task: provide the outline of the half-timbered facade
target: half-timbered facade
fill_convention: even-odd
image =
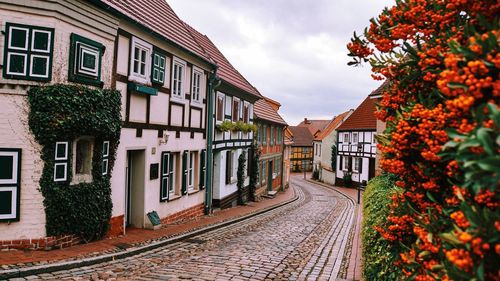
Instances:
[[[315,149],[314,152],[314,160],[313,160],[315,167],[318,171],[318,179],[323,182],[330,184],[335,184],[335,167],[332,167],[332,150],[334,145],[336,150],[337,140],[337,133],[336,129],[349,117],[353,110],[350,110],[339,115],[332,119],[328,126],[315,137],[314,144]]]
[[[205,187],[206,153],[206,109],[208,76],[215,68],[209,56],[195,40],[192,33],[176,15],[165,1],[155,1],[154,5],[149,1],[103,1],[105,6],[121,17],[115,41],[115,53],[113,85],[122,92],[122,110],[123,126],[120,143],[117,152],[116,164],[112,178],[113,218],[113,227],[130,226],[142,228],[153,227],[147,215],[154,210],[164,223],[172,222],[179,213],[203,214],[205,195],[202,191]]]
[[[244,152],[246,161],[244,185],[242,194],[246,194],[249,182],[248,167],[249,151],[255,133],[247,126],[253,124],[254,118],[254,104],[261,96],[259,92],[236,70],[209,38],[191,28],[192,32],[199,43],[210,56],[217,66],[217,73],[219,80],[212,101],[213,119],[214,129],[211,136],[213,143],[212,147],[213,155],[213,164],[209,164],[210,172],[213,176],[211,184],[211,208],[228,208],[236,205],[238,200],[237,175],[239,158]]]
[[[291,145],[291,152],[290,159],[291,171],[294,172],[312,171],[313,151],[313,136],[307,127],[291,126],[289,128],[292,133],[293,137],[293,141]]]
[[[336,184],[339,185],[347,184],[346,180],[350,177],[354,185],[359,185],[363,181],[367,181],[375,176],[375,171],[376,143],[375,139],[376,129],[376,119],[374,115],[376,99],[369,96],[355,110],[337,129],[337,143]]]
[[[280,106],[279,103],[268,98],[258,100],[255,104],[254,120],[258,127],[257,140],[258,148],[260,152],[259,163],[259,180],[256,187],[256,196],[263,195],[271,191],[283,190],[284,187],[283,182],[284,136],[284,130],[287,124],[277,112]]]

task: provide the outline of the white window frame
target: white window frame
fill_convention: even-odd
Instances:
[[[14,151],[0,151],[0,155],[5,156],[12,156],[13,158],[13,173],[11,178],[9,179],[0,179],[0,184],[17,184],[18,178],[18,172],[17,168],[19,164],[19,153]],[[16,191],[17,193],[17,188]]]
[[[150,85],[150,77],[152,54],[153,48],[151,44],[147,42],[136,37],[132,37],[132,41],[130,53],[130,72],[129,79],[136,82]],[[146,51],[145,66],[145,73],[144,75],[139,72],[134,72],[134,61],[136,60],[135,55],[135,48],[137,47]],[[141,60],[139,60],[139,70],[140,68]]]
[[[28,54],[20,53],[9,52],[7,55],[7,64],[3,66],[6,67],[7,74],[12,75],[21,75],[25,76],[27,73],[28,58]],[[11,59],[11,55],[23,56],[24,58],[24,69],[22,73],[16,72],[11,72],[9,69]]]
[[[349,137],[349,133],[344,133],[344,134],[343,138],[344,136],[343,142],[345,143],[349,143],[350,139]]]
[[[216,124],[218,124],[222,123],[225,119],[225,95],[222,93],[218,92],[216,96],[215,109],[215,114]],[[218,102],[220,98],[222,102],[222,108],[219,109]],[[222,116],[220,117],[223,118],[219,120],[218,117],[219,110],[223,111],[222,112]]]
[[[184,84],[186,79],[186,75],[187,63],[184,61],[176,57],[173,57],[172,64],[172,69],[171,88],[172,98],[184,100],[185,99],[184,92]],[[177,71],[177,73],[179,77],[175,77],[176,72],[175,70],[175,66],[183,68],[182,69],[181,71]]]
[[[8,44],[8,48],[13,50],[17,50],[28,51],[29,43],[29,28],[25,28],[21,27],[11,26],[10,29],[10,33],[11,35],[12,30],[16,29],[17,30],[24,30],[26,35],[25,46],[25,48],[13,47],[11,43],[12,36],[10,35],[9,37]]]
[[[191,92],[191,100],[195,103],[201,103],[201,89],[203,73],[201,70],[196,67],[193,66],[192,70],[191,85],[192,83]],[[198,77],[197,79],[195,78]]]
[[[353,172],[360,173],[360,162],[358,161],[362,161],[362,158],[361,157],[357,157],[353,159],[355,160],[354,163]]]
[[[233,96],[231,103],[231,121],[235,122],[240,120],[241,104],[241,100],[238,98]],[[238,104],[237,113],[237,117],[233,116],[235,112],[234,105],[235,107],[235,102],[239,103]]]
[[[33,67],[30,67],[30,74],[29,72],[30,77],[37,77],[44,78],[49,76],[49,72],[50,56],[36,55],[31,55],[30,58],[30,65],[33,66],[33,62],[35,57],[40,58],[46,59],[47,63],[46,64],[45,75],[35,74],[33,72]]]
[[[195,169],[196,153],[194,151],[190,151],[189,153],[188,166],[188,178],[187,186],[189,191],[191,191],[195,189],[195,179],[194,175]]]
[[[95,140],[93,137],[83,136],[84,137],[77,138],[73,143],[72,147],[73,151],[72,164],[72,174],[73,176],[71,184],[73,184],[88,183],[93,181],[93,157],[94,157],[93,153],[95,145]],[[91,169],[89,174],[78,174],[76,173],[76,169],[77,145],[79,140],[86,140],[90,141],[91,146],[89,150],[91,151],[90,157]]]
[[[354,143],[358,143],[358,133],[356,132],[353,133],[353,138],[352,142]]]
[[[0,187],[0,191],[10,191],[12,192],[11,203],[11,213],[9,214],[0,215],[0,220],[15,219],[16,219],[17,215],[17,204],[18,188],[15,186],[3,186],[5,187]],[[17,172],[17,166],[13,167]]]
[[[44,30],[39,30],[33,29],[35,30],[32,30],[31,50],[35,52],[51,53],[50,52],[50,43],[52,39],[51,36],[51,32]],[[47,46],[49,48],[45,50],[41,49],[35,49],[34,42],[35,44],[35,33],[44,33],[48,34],[48,42]]]
[[[69,143],[67,142],[56,142],[55,157],[53,158],[57,161],[58,160],[67,160],[68,158],[68,149]],[[64,156],[62,157],[58,157],[58,149],[59,145],[63,145],[65,146],[64,151],[65,149]]]
[[[349,169],[349,156],[341,156],[344,157],[343,160],[343,165],[342,170],[344,171],[348,171]]]
[[[180,157],[180,155],[177,151],[177,153],[170,153],[169,166],[169,175],[171,183],[168,188],[169,196],[171,199],[170,195],[175,196],[176,194],[176,184],[177,180],[176,179],[177,165],[177,161]],[[181,170],[183,169],[178,169]]]

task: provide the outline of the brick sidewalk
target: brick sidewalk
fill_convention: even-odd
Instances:
[[[326,187],[335,190],[339,191],[349,197],[353,199],[357,207],[357,215],[355,219],[356,221],[352,249],[347,276],[347,280],[362,280],[361,272],[362,264],[362,254],[361,233],[362,211],[362,193],[360,199],[360,203],[361,204],[357,205],[357,189],[353,188],[347,188],[343,187],[333,186],[320,182],[312,180],[309,181]]]
[[[0,252],[0,269],[7,269],[25,267],[36,265],[42,265],[61,261],[76,260],[88,257],[94,257],[105,254],[121,251],[128,247],[145,245],[159,239],[167,237],[173,237],[229,220],[251,214],[293,199],[295,195],[293,189],[289,188],[283,192],[279,192],[275,198],[269,199],[264,199],[258,202],[251,202],[246,205],[218,211],[211,215],[177,224],[167,225],[163,228],[158,230],[134,229],[127,229],[126,235],[74,246],[69,248],[46,251],[14,250]]]

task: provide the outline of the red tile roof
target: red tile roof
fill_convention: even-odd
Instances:
[[[307,127],[295,126],[292,126],[288,127],[291,131],[293,135],[293,140],[292,147],[303,146],[312,146],[313,144],[313,140],[314,138],[310,131]]]
[[[273,122],[279,124],[285,125],[286,127],[287,123],[284,120],[268,101],[265,99],[261,99],[257,101],[256,101],[254,105],[254,114],[255,118]]]
[[[177,44],[198,56],[209,61],[210,61],[210,57],[194,39],[182,22],[165,0],[99,0],[102,2],[131,20],[155,32],[169,40]]]
[[[352,109],[350,110],[345,112],[335,117],[329,124],[315,139],[316,140],[322,140],[338,127],[349,115],[353,111]]]
[[[375,109],[376,111],[375,105],[377,98],[367,97],[356,109],[349,117],[346,121],[339,126],[337,130],[339,131],[358,130],[376,130],[376,118],[374,115]]]
[[[215,45],[207,36],[202,34],[184,22],[185,27],[189,30],[196,40],[215,62],[218,67],[217,74],[220,78],[224,80],[230,84],[251,94],[260,97],[262,97],[260,93],[238,72]]]
[[[330,120],[310,120],[306,118],[297,126],[302,127],[307,127],[311,133],[312,134],[314,135],[319,132],[317,131],[321,131],[332,121]]]

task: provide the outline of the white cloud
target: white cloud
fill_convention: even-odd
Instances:
[[[305,118],[320,118],[331,117],[351,108],[355,108],[366,96],[381,83],[371,80],[369,66],[359,67],[347,67],[348,60],[346,46],[354,30],[360,33],[369,23],[369,19],[379,14],[383,7],[394,3],[394,0],[363,1],[359,0],[207,0],[167,0],[180,18],[211,38],[218,47],[236,68],[263,94],[279,101],[282,105],[280,112],[290,125],[295,125]]]

